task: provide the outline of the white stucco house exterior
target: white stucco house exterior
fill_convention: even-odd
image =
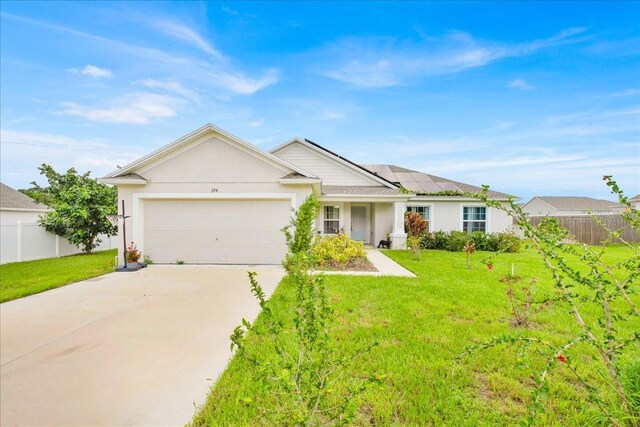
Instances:
[[[119,208],[124,200],[127,216],[127,240],[135,242],[139,249],[155,263],[172,263],[279,264],[287,251],[281,229],[289,223],[293,211],[313,192],[318,195],[321,206],[316,224],[319,235],[335,234],[342,231],[354,239],[375,245],[390,234],[393,248],[403,247],[406,241],[403,220],[407,210],[417,211],[430,220],[430,230],[478,230],[488,232],[504,231],[511,228],[513,220],[501,211],[487,208],[475,199],[448,195],[453,191],[473,191],[479,188],[391,165],[359,165],[306,139],[294,138],[268,152],[209,124],[106,176],[100,182],[119,186]],[[506,202],[510,195],[492,192],[490,197]]]

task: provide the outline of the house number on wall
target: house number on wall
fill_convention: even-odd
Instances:
[[[218,188],[212,188],[211,191],[212,193],[216,193],[218,192]]]

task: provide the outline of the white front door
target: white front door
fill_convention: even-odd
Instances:
[[[351,239],[358,241],[367,241],[367,208],[364,206],[351,206]]]

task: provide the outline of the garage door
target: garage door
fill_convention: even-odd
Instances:
[[[144,255],[149,257],[154,263],[174,263],[179,260],[189,263],[249,264],[277,264],[281,262],[286,252],[286,243],[281,229],[289,223],[291,208],[290,200],[144,200]]]

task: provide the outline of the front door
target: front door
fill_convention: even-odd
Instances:
[[[351,239],[358,241],[367,241],[367,208],[364,206],[351,206]]]

